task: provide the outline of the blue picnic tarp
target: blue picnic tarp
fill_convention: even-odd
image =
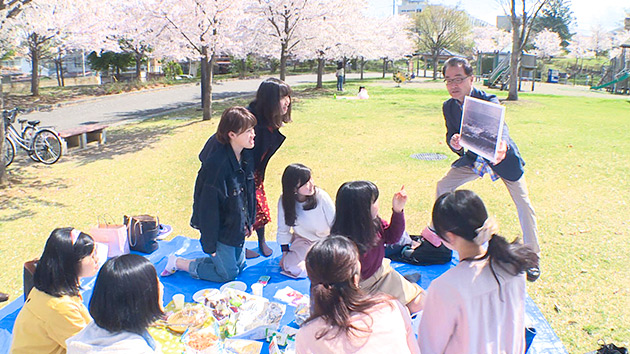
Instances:
[[[250,285],[257,282],[261,275],[266,275],[270,277],[269,284],[263,289],[263,296],[273,301],[280,302],[273,298],[277,291],[288,286],[304,294],[308,295],[310,283],[308,279],[293,279],[280,274],[279,262],[280,248],[274,241],[267,244],[275,251],[271,257],[260,257],[247,260],[247,266],[237,279],[247,284],[250,292]],[[537,331],[528,354],[537,354],[566,353],[566,350],[553,330],[531,298],[527,295],[526,306],[526,314],[528,319]],[[205,257],[198,240],[182,236],[178,236],[169,241],[159,241],[159,249],[153,253],[145,256],[154,264],[159,274],[166,265],[168,255],[175,254],[186,258]],[[222,284],[192,278],[187,272],[178,272],[168,277],[162,277],[161,280],[164,285],[164,301],[168,303],[175,293],[183,293],[186,297],[186,302],[193,302],[192,295],[199,290],[210,288],[219,288]],[[20,297],[0,310],[0,354],[8,353],[10,346],[12,329],[15,319],[24,302],[23,297]],[[424,289],[428,288],[431,281],[456,264],[458,260],[454,257],[449,264],[429,266],[416,266],[403,263],[392,262],[392,266],[402,274],[413,273],[421,273],[421,278],[418,282]],[[91,296],[94,278],[83,281],[83,296],[86,307]],[[293,306],[287,306],[287,311],[281,322],[280,327],[292,323],[294,319],[294,310]],[[255,242],[247,242],[246,247],[251,248],[255,247]],[[262,353],[268,353],[268,347],[264,344]]]

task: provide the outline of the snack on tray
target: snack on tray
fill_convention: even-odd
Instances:
[[[205,307],[200,305],[195,305],[191,306],[186,306],[180,311],[174,313],[167,318],[167,325],[170,330],[179,333],[183,333],[186,329],[200,327],[205,323],[209,315]]]
[[[188,337],[188,341],[186,345],[193,349],[198,350],[202,350],[207,349],[216,345],[219,338],[215,335],[209,332],[192,332]]]
[[[208,354],[223,353],[223,345],[219,337],[216,332],[216,329],[212,327],[208,327],[186,334],[183,340],[185,344],[185,354]]]
[[[225,343],[225,352],[229,353],[248,354],[258,354],[261,352],[263,344],[262,342],[248,340],[238,339],[226,339],[224,345]]]

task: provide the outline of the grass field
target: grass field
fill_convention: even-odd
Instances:
[[[629,101],[623,100],[553,96],[521,93],[519,102],[505,102],[510,135],[517,143],[526,162],[526,176],[532,201],[538,216],[542,254],[542,277],[535,283],[528,284],[528,291],[571,354],[595,350],[599,338],[628,346],[630,339],[630,268],[628,262],[630,231],[628,204],[630,182]],[[198,238],[198,233],[188,226],[191,210],[193,185],[199,165],[197,155],[206,140],[216,129],[217,119],[202,123],[199,112],[192,110],[109,129],[107,145],[73,153],[52,166],[30,163],[23,154],[9,169],[11,184],[0,192],[0,265],[2,269],[0,289],[15,298],[21,293],[22,262],[39,255],[49,232],[56,227],[73,226],[88,231],[100,216],[121,222],[124,214],[148,213],[158,215],[161,221],[174,227],[174,234]],[[381,193],[381,216],[388,218],[391,195],[404,184],[410,197],[406,210],[408,231],[418,234],[429,220],[436,184],[455,158],[444,142],[445,131],[440,104],[449,97],[444,89],[394,88],[389,82],[367,81],[370,100],[334,100],[331,83],[324,91],[297,90],[293,111],[294,122],[281,129],[288,138],[268,167],[265,183],[273,218],[280,190],[280,175],[287,164],[300,161],[313,169],[316,183],[334,197],[339,185],[348,180],[364,179],[375,181]],[[515,238],[520,231],[517,215],[506,188],[498,181],[493,183],[487,178],[465,185],[483,198],[489,210],[498,220],[504,235]],[[421,161],[410,158],[410,154],[423,152],[444,153],[449,158],[441,161]],[[214,108],[218,113],[229,104],[246,104],[247,100],[221,103]],[[354,95],[359,82],[348,82],[348,95]],[[272,223],[268,228],[268,235],[273,238],[275,227]]]

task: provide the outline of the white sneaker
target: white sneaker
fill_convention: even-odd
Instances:
[[[177,256],[173,255],[169,255],[165,269],[161,272],[160,276],[165,277],[165,276],[169,276],[173,274],[178,270],[176,266],[176,264]]]

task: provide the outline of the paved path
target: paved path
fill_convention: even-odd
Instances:
[[[32,120],[40,120],[42,126],[52,126],[61,131],[87,124],[100,123],[108,125],[150,117],[157,114],[187,107],[200,106],[201,94],[199,84],[186,84],[167,87],[88,99],[65,103],[49,112],[33,112],[20,117]],[[257,79],[230,80],[213,84],[213,99],[215,100],[244,95],[253,95],[264,78]],[[288,76],[286,81],[291,86],[316,82],[316,75],[312,74]],[[334,74],[328,74],[323,77],[324,81],[336,81]],[[365,73],[364,77],[379,77],[383,74],[375,73]],[[348,78],[359,78],[359,74],[349,74]]]

